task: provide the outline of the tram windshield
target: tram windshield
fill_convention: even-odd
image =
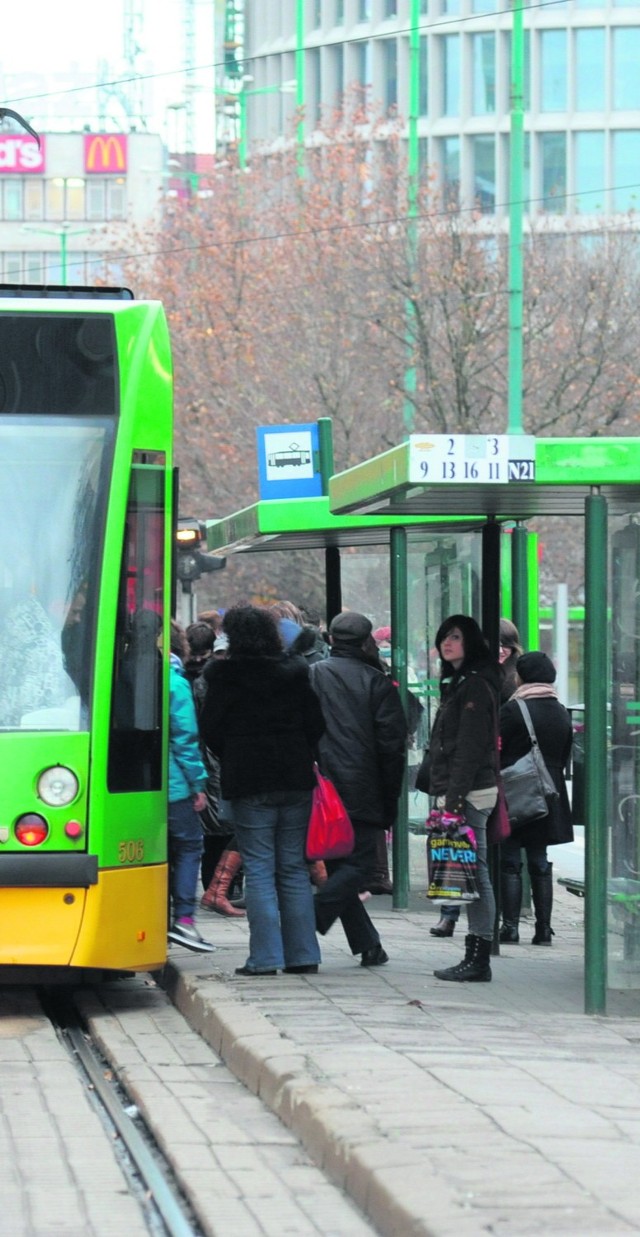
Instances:
[[[105,474],[112,432],[108,418],[22,417],[0,419],[0,729],[77,730],[89,727],[95,622],[104,517]]]

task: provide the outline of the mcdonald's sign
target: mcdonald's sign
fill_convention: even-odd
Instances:
[[[127,171],[127,134],[84,134],[84,166],[85,172],[91,174],[122,173]]]

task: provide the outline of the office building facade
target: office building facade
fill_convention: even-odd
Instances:
[[[410,19],[417,8],[420,31],[418,128],[421,172],[429,169],[449,199],[503,218],[508,214],[512,12],[505,0],[311,0],[245,0],[245,62],[250,79],[246,103],[247,143],[281,140],[291,122],[296,100],[281,92],[257,97],[261,89],[296,77],[296,20],[302,16],[304,27],[304,110],[307,141],[324,110],[330,111],[354,84],[365,87],[373,104],[409,117]],[[525,40],[524,100],[525,160],[523,194],[527,212],[549,216],[564,227],[568,217],[574,227],[597,226],[605,216],[631,219],[640,201],[640,5],[624,0],[545,0],[524,10]]]
[[[100,279],[118,283],[122,275],[117,255],[125,251],[132,228],[142,229],[158,220],[164,180],[165,153],[160,136],[147,133],[60,132],[41,134],[40,148],[35,139],[22,130],[11,131],[0,129],[0,282],[11,283],[92,285]]]

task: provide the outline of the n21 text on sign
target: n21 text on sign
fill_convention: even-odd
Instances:
[[[409,483],[448,484],[501,484],[531,482],[535,481],[535,438],[526,435],[437,435],[415,434],[410,436]]]

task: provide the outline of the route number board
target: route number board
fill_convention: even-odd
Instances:
[[[535,437],[527,435],[441,435],[414,434],[409,437],[410,451],[409,474],[410,483],[449,484],[498,484],[535,482]]]

